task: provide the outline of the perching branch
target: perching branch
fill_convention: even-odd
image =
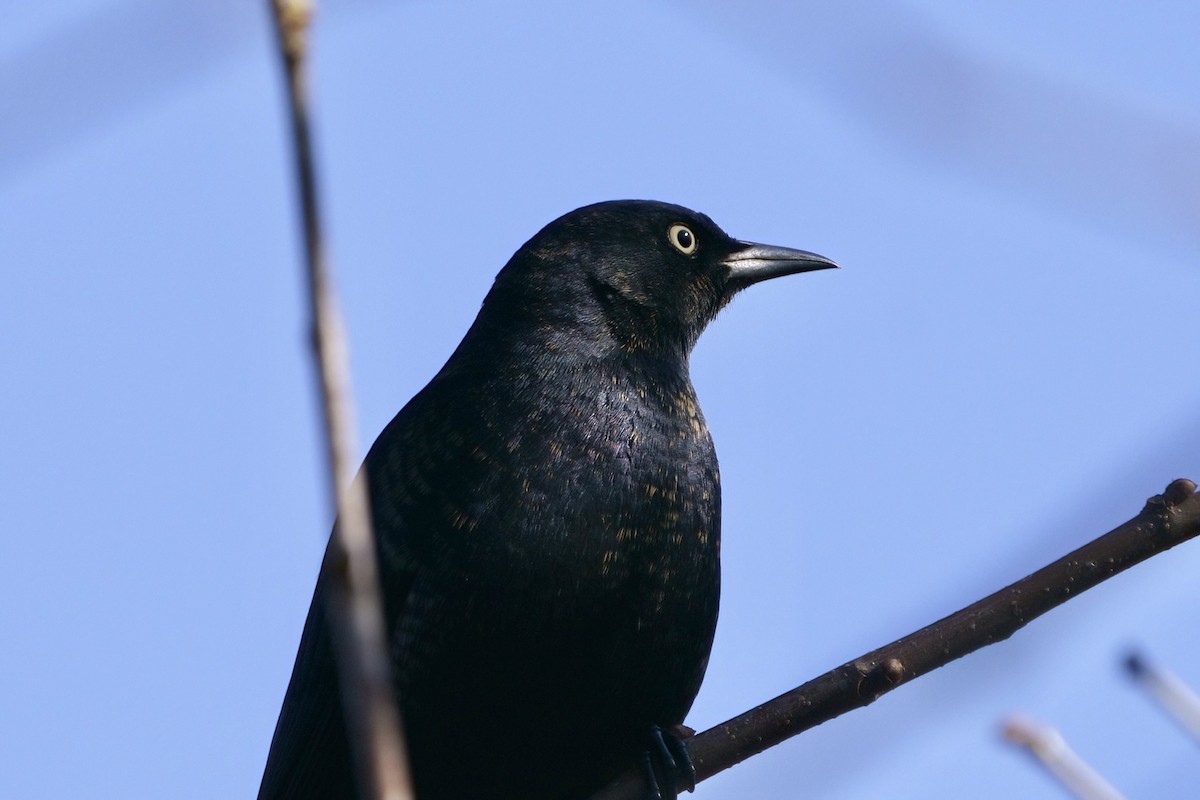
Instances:
[[[357,781],[363,796],[383,800],[410,800],[413,795],[387,655],[372,526],[365,482],[352,480],[356,448],[344,333],[338,308],[330,290],[323,250],[308,114],[304,63],[312,6],[308,0],[272,0],[272,10],[288,83],[291,119],[304,233],[314,355],[319,379],[330,478],[335,508],[339,510],[324,567],[331,578],[328,608],[348,729],[355,757]]]
[[[865,706],[894,688],[980,648],[1005,639],[1032,620],[1104,580],[1152,556],[1200,534],[1200,496],[1193,481],[1180,478],[1149,500],[1139,516],[1023,579],[927,627],[839,667],[752,710],[687,740],[688,749],[697,768],[697,780],[704,780],[776,744],[853,709]],[[591,800],[641,800],[647,790],[641,771],[626,772]]]

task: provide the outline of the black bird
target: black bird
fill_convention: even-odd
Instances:
[[[813,253],[733,240],[704,215],[676,205],[647,201],[615,201],[580,208],[549,224],[523,246],[499,273],[473,325],[441,371],[392,420],[370,449],[363,468],[373,512],[395,689],[400,700],[419,800],[558,800],[587,797],[624,769],[653,762],[665,793],[674,796],[673,759],[684,774],[690,765],[671,729],[683,722],[704,676],[717,620],[719,585],[720,483],[714,447],[689,376],[689,355],[700,333],[737,291],[764,279],[836,266]],[[259,800],[350,800],[356,792],[325,611],[326,574],[320,575],[263,776]]]

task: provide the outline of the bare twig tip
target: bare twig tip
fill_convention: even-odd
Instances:
[[[1137,679],[1144,675],[1147,669],[1147,665],[1139,653],[1135,651],[1131,651],[1126,656],[1124,660],[1124,667],[1131,677]]]
[[[291,61],[298,61],[303,57],[306,47],[306,36],[314,9],[313,0],[272,0],[276,13],[286,57]]]
[[[1023,714],[1015,713],[1004,720],[1001,726],[1001,731],[1003,738],[1012,744],[1030,749],[1045,748],[1053,742],[1053,734],[1047,729]]]

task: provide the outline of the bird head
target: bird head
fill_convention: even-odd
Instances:
[[[511,323],[523,319],[544,333],[555,349],[570,348],[592,352],[614,349],[687,357],[701,332],[738,291],[758,282],[775,277],[837,266],[833,261],[810,252],[732,239],[704,214],[660,201],[606,201],[577,209],[548,224],[515,254],[499,275],[485,303],[481,319],[492,307]]]

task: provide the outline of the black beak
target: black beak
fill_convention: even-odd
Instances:
[[[801,250],[742,241],[737,241],[737,248],[722,260],[728,270],[727,280],[729,287],[735,291],[757,282],[786,275],[838,267],[835,262],[821,255]]]

